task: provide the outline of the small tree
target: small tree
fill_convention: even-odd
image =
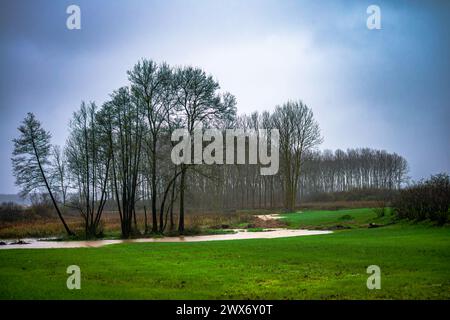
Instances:
[[[376,214],[378,218],[384,217],[386,215],[387,211],[387,205],[386,201],[378,201],[376,206],[373,210]]]
[[[34,190],[44,188],[46,189],[52,201],[54,207],[66,231],[70,235],[74,235],[67,225],[63,217],[53,194],[49,183],[46,177],[45,168],[49,163],[49,158],[51,146],[50,141],[51,136],[49,132],[45,131],[42,127],[40,122],[36,119],[33,113],[28,113],[26,117],[18,129],[21,134],[19,138],[13,139],[14,147],[12,160],[13,168],[13,172],[16,179],[16,184],[22,188],[21,195],[25,196]]]

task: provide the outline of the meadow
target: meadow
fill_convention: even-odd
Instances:
[[[428,222],[417,223],[400,221],[393,223],[391,214],[380,218],[371,208],[332,211],[319,210],[283,214],[284,223],[293,228],[343,226],[343,230],[337,230],[332,234],[289,238],[219,241],[195,243],[141,243],[112,245],[99,248],[59,249],[38,249],[0,250],[0,299],[7,299],[450,299],[450,230],[449,226],[437,227]],[[78,265],[81,269],[81,290],[68,290],[66,286],[66,268],[70,265]],[[368,275],[365,271],[369,265],[378,265],[381,269],[381,290],[370,290],[365,286]],[[380,227],[368,228],[368,223],[374,223]]]

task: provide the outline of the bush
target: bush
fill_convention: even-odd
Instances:
[[[388,210],[388,206],[385,201],[381,201],[379,202],[378,202],[376,207],[373,210],[376,214],[378,218],[384,217],[387,214]]]
[[[448,221],[450,202],[450,179],[448,174],[442,173],[443,174],[433,175],[429,180],[421,181],[410,187],[401,190],[399,194],[394,201],[393,206],[396,213],[399,218],[422,221],[421,220],[429,219],[436,222],[441,225],[446,223]]]
[[[43,218],[51,218],[56,217],[53,206],[45,197],[38,195],[33,195],[31,198],[31,206],[24,206],[17,204],[13,202],[5,202],[0,204],[0,223],[20,221],[30,221]]]
[[[9,222],[18,220],[23,219],[25,215],[25,211],[23,207],[19,205],[12,202],[5,202],[1,204],[0,205],[0,221],[5,222]]]

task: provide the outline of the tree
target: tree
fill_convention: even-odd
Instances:
[[[149,161],[151,173],[150,175],[151,187],[152,227],[152,232],[158,232],[157,211],[157,149],[158,141],[166,119],[174,104],[174,90],[172,90],[172,72],[169,66],[165,64],[157,65],[154,61],[144,59],[137,63],[132,70],[128,71],[128,76],[131,83],[131,93],[135,98],[141,109],[144,113],[147,119],[148,133],[145,138],[146,143],[148,150]],[[160,231],[163,228],[162,221],[160,221]]]
[[[207,122],[211,127],[216,126],[223,121],[228,121],[236,115],[235,98],[231,94],[225,93],[222,97],[218,92],[220,86],[211,76],[206,74],[202,69],[191,67],[185,67],[183,68],[178,68],[175,73],[175,82],[177,95],[176,100],[177,116],[181,121],[184,127],[192,138],[196,124]],[[188,165],[181,163],[180,184],[179,221],[178,232],[183,233],[184,231],[185,196],[186,176]]]
[[[304,154],[322,142],[319,125],[314,118],[312,110],[300,101],[296,102],[290,101],[277,107],[273,115],[273,124],[279,131],[280,136],[281,170],[284,181],[284,192],[285,196],[284,205],[287,210],[293,210],[296,203],[298,184],[301,172],[301,168]]]
[[[106,201],[106,197],[107,185],[111,163],[111,155],[112,151],[109,145],[105,128],[104,123],[96,111],[96,107],[93,102],[88,106],[82,103],[80,110],[74,113],[73,119],[70,124],[71,131],[67,142],[66,151],[68,166],[76,193],[72,198],[71,205],[78,209],[85,222],[85,233],[87,238],[97,236],[99,232],[99,224]]]
[[[61,146],[54,145],[51,150],[52,156],[52,168],[53,166],[52,175],[52,180],[55,181],[55,187],[60,194],[63,206],[67,205],[66,204],[68,187],[69,187],[67,181],[66,162],[67,160],[65,154],[60,147]]]
[[[14,175],[16,179],[16,184],[22,188],[21,194],[24,196],[37,189],[45,188],[50,196],[54,207],[66,231],[70,236],[75,234],[70,230],[63,217],[52,191],[51,186],[46,176],[46,168],[49,164],[49,158],[51,146],[50,142],[51,134],[43,129],[40,122],[36,119],[34,113],[28,113],[26,117],[18,129],[21,134],[19,138],[13,140],[14,146],[12,162]]]
[[[135,206],[137,199],[139,176],[142,165],[141,156],[142,152],[142,143],[145,125],[143,119],[143,111],[133,98],[130,94],[128,87],[123,87],[113,93],[111,101],[104,104],[101,112],[108,126],[107,134],[110,148],[112,152],[111,156],[113,173],[112,179],[121,222],[122,238],[129,238],[133,231],[132,226],[132,220],[135,215]]]

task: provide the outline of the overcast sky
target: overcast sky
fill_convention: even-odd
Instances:
[[[126,72],[142,57],[175,65],[192,65],[201,67],[217,79],[223,90],[229,91],[237,97],[239,113],[270,109],[290,99],[300,99],[313,109],[325,139],[321,149],[364,147],[384,149],[404,156],[409,161],[411,178],[417,179],[450,169],[450,105],[450,1],[358,1],[221,0],[141,1],[137,0],[39,1],[1,0],[0,8],[0,193],[14,193],[18,191],[11,172],[12,139],[18,135],[17,127],[28,111],[34,112],[53,136],[53,143],[63,145],[67,136],[67,123],[82,100],[103,103],[112,91],[127,84]],[[67,30],[66,25],[66,7],[76,3],[81,9],[81,30]],[[366,7],[376,3],[381,9],[381,30],[368,30]]]

